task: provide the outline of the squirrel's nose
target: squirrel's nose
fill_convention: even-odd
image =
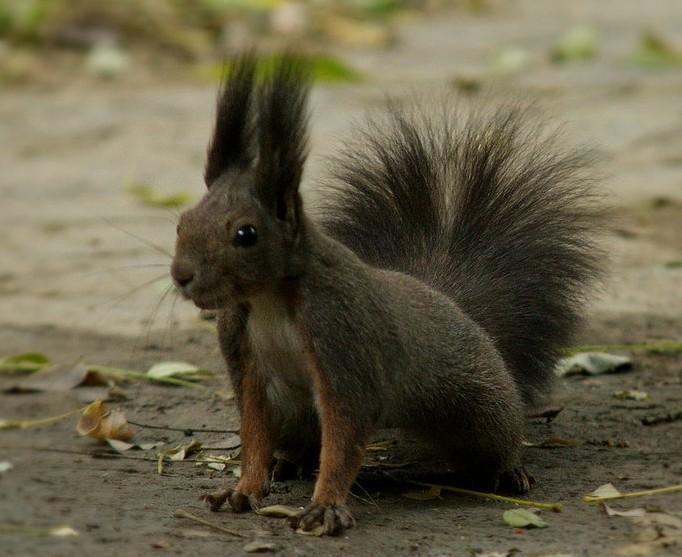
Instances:
[[[191,265],[186,262],[175,260],[171,267],[171,275],[179,287],[185,287],[189,285],[194,278],[194,271],[191,266]]]

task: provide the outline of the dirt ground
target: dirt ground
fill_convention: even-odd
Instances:
[[[679,484],[682,477],[682,419],[646,426],[641,420],[682,411],[682,353],[634,354],[632,370],[623,373],[561,380],[551,405],[565,408],[554,420],[528,419],[527,439],[535,444],[552,437],[574,441],[570,446],[526,449],[525,462],[539,482],[528,496],[535,501],[561,502],[563,513],[540,512],[549,528],[517,531],[502,522],[502,512],[512,505],[450,494],[434,500],[418,501],[403,497],[421,466],[396,471],[394,482],[367,473],[357,482],[351,507],[359,525],[339,538],[321,539],[293,534],[283,520],[205,510],[197,496],[235,479],[191,462],[170,463],[161,477],[156,470],[155,451],[129,452],[123,457],[75,433],[75,418],[33,429],[0,431],[0,459],[14,466],[0,475],[0,525],[40,527],[67,524],[79,532],[78,537],[46,538],[0,532],[0,554],[11,556],[52,555],[243,554],[243,545],[255,539],[273,542],[280,555],[470,556],[490,552],[534,556],[682,555],[682,532],[660,527],[645,529],[631,518],[607,515],[601,507],[584,503],[581,497],[608,481],[627,492]],[[30,88],[0,91],[0,222],[0,356],[27,351],[43,351],[55,364],[69,365],[81,358],[90,363],[142,370],[159,361],[182,360],[222,372],[215,335],[197,320],[197,309],[170,296],[160,301],[168,279],[137,288],[167,273],[168,258],[132,236],[172,249],[176,211],[141,206],[125,189],[133,181],[152,183],[167,192],[188,191],[199,197],[204,150],[211,123],[215,87],[172,80],[135,82],[132,78],[108,85],[78,80],[50,90]],[[532,98],[566,128],[567,140],[595,146],[614,221],[605,240],[610,253],[609,276],[589,309],[580,344],[631,343],[682,338],[682,71],[678,69],[645,70],[625,62],[643,28],[651,28],[682,45],[682,11],[675,1],[551,2],[514,1],[483,15],[461,12],[403,23],[396,46],[386,51],[340,53],[372,78],[359,84],[317,86],[313,96],[313,159],[306,178],[306,191],[312,201],[325,160],[366,109],[379,106],[386,92],[455,92],[457,77],[485,76],[493,48],[519,44],[532,54],[529,65],[515,77],[488,79],[474,100],[488,104]],[[134,382],[124,387],[128,399],[109,404],[123,409],[131,421],[187,429],[232,429],[239,425],[234,403],[226,397],[227,379],[221,374],[201,388],[173,388]],[[93,391],[78,389],[61,393],[7,394],[16,378],[0,377],[0,419],[31,419],[61,414],[92,400]],[[594,61],[558,66],[546,60],[550,43],[565,29],[586,22],[601,29],[601,54]],[[682,492],[613,502],[618,510],[641,507],[681,516]],[[312,482],[300,481],[274,485],[271,502],[301,506],[312,493]],[[180,431],[137,428],[139,442],[187,443],[190,437]],[[173,516],[179,507],[244,535],[237,538]],[[234,434],[193,432],[207,446],[234,445]],[[614,390],[646,390],[648,400],[616,400]],[[379,454],[387,462],[398,462],[405,456],[395,449]]]

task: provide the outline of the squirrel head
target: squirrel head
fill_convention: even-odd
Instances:
[[[309,87],[308,74],[300,61],[291,55],[285,55],[278,59],[268,77],[256,84],[256,61],[252,55],[244,55],[231,65],[229,76],[221,86],[218,98],[215,130],[209,146],[205,174],[207,191],[198,204],[181,215],[177,229],[176,247],[171,272],[176,288],[199,307],[207,309],[221,308],[275,285],[282,280],[300,275],[303,270],[302,238],[304,222],[299,187],[307,152],[307,99]]]

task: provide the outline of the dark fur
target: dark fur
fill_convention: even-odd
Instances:
[[[303,212],[299,190],[307,149],[307,78],[296,59],[286,55],[263,83],[256,83],[253,59],[242,58],[221,90],[215,134],[209,148],[206,195],[197,205],[181,215],[172,272],[182,293],[201,307],[219,309],[218,331],[242,414],[242,476],[236,488],[208,498],[213,510],[226,500],[238,512],[257,505],[268,490],[267,471],[275,454],[284,454],[301,464],[319,454],[319,473],[311,505],[297,516],[294,524],[308,530],[320,522],[328,535],[354,524],[344,503],[361,464],[366,440],[379,426],[399,427],[419,435],[442,449],[451,461],[493,486],[507,475],[517,491],[527,490],[530,482],[520,463],[524,404],[546,390],[558,350],[575,327],[586,284],[595,274],[598,255],[591,242],[594,219],[587,182],[580,178],[581,156],[557,154],[549,141],[541,143],[521,127],[522,112],[499,113],[489,120],[469,119],[459,128],[449,120],[436,124],[425,117],[411,116],[391,106],[392,122],[374,129],[340,159],[336,173],[341,182],[330,195],[322,227]],[[246,247],[233,240],[245,224],[258,230],[258,241]]]
[[[522,390],[525,402],[536,402],[548,393],[552,382],[554,365],[562,347],[567,345],[579,322],[588,285],[599,275],[601,254],[593,243],[599,219],[594,192],[585,171],[590,159],[585,151],[564,152],[557,147],[556,134],[549,135],[524,111],[516,109],[502,110],[487,118],[479,114],[460,119],[456,113],[441,114],[439,118],[403,110],[392,104],[390,121],[371,125],[361,139],[337,159],[335,175],[340,182],[327,193],[323,225],[328,232],[355,251],[367,264],[410,274],[446,294],[491,335]]]

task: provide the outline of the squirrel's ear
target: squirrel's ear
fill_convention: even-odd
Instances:
[[[252,53],[246,53],[231,62],[228,69],[229,73],[221,84],[217,101],[216,121],[213,135],[209,145],[204,176],[206,185],[210,187],[211,183],[230,167],[236,166],[245,167],[250,165],[255,158],[253,101],[256,66],[256,59]]]
[[[262,204],[280,219],[297,223],[301,205],[298,191],[308,150],[308,123],[307,100],[310,87],[310,72],[301,59],[291,54],[283,54],[276,62],[272,72],[261,86],[259,98],[258,140],[259,146],[256,183],[257,193]]]

